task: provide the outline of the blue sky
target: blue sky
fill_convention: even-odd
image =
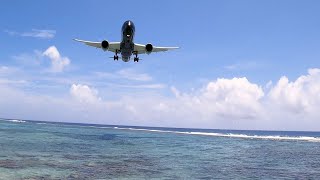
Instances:
[[[202,1],[198,2],[190,1],[123,1],[113,2],[96,0],[92,1],[4,1],[0,3],[1,40],[0,67],[4,69],[0,75],[3,87],[22,93],[30,99],[42,96],[57,99],[69,98],[73,85],[89,90],[89,94],[93,92],[94,97],[104,102],[114,101],[118,102],[124,99],[132,99],[136,97],[159,98],[167,103],[178,99],[175,89],[188,96],[199,97],[212,81],[218,86],[218,79],[246,78],[250,84],[257,85],[265,94],[257,99],[268,99],[283,75],[289,80],[288,87],[290,91],[290,83],[299,90],[309,88],[297,87],[293,84],[303,75],[309,76],[308,69],[320,68],[320,44],[319,1],[313,1]],[[149,55],[141,55],[142,60],[138,63],[132,62],[126,63],[109,59],[113,54],[72,41],[73,38],[96,41],[104,40],[119,41],[121,24],[128,19],[132,20],[136,26],[135,42],[143,44],[150,43],[160,46],[180,46],[180,50],[163,53],[156,53]],[[113,122],[108,116],[96,122],[101,123],[110,123],[170,126],[192,126],[203,127],[207,125],[210,118],[215,119],[215,115],[202,122],[185,123],[181,122],[173,123],[163,122],[149,123],[145,121],[149,116],[137,117],[133,122],[125,117],[114,116],[113,119],[126,119]],[[35,116],[27,107],[31,108],[26,101],[19,113],[9,109],[3,116],[26,118],[39,118],[45,120],[56,120],[53,118],[46,118],[51,114]],[[62,59],[67,58],[70,62],[57,72],[52,70],[54,60],[43,53],[53,45],[60,54]],[[264,128],[263,123],[233,122],[221,123],[217,122],[208,125],[212,127],[237,128],[254,128]],[[293,101],[289,99],[297,92],[282,90],[288,94],[289,102],[300,108],[299,98],[305,99],[300,91]],[[67,118],[79,118],[67,114],[59,117],[63,121],[78,121]],[[281,122],[277,127],[267,127],[271,129],[285,129],[285,122]],[[317,92],[318,79],[316,77],[315,89],[305,94]],[[81,122],[90,122],[90,112]],[[315,103],[302,101],[302,107]],[[143,108],[152,102],[139,102]],[[292,116],[289,114],[283,114],[275,119]],[[172,114],[168,113],[166,119],[174,119]],[[315,122],[313,120],[306,129],[310,129]],[[40,32],[45,33],[46,37],[39,37]],[[17,100],[11,99],[10,103],[15,104]],[[318,117],[308,111],[308,115]],[[238,119],[236,115],[228,119]],[[98,117],[105,117],[102,112]],[[189,102],[178,102],[185,105]],[[298,123],[292,129],[299,127]],[[9,97],[7,93],[2,97]],[[200,112],[205,114],[213,112]],[[4,104],[10,100],[1,102]],[[299,119],[295,115],[293,119]],[[255,103],[253,109],[257,108]]]

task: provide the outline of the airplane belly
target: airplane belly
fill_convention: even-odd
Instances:
[[[124,50],[121,51],[122,59],[123,61],[128,62],[129,61],[132,54],[131,50],[127,50],[123,51]]]
[[[133,46],[132,47],[131,43],[123,43],[121,46],[121,52],[122,60],[126,62],[127,62],[129,61],[132,54],[132,50]]]
[[[129,62],[130,61],[130,57],[122,57],[122,60],[125,62]]]

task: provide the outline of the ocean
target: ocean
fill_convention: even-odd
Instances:
[[[84,124],[54,123],[49,122],[14,120],[0,120],[0,179],[10,180],[21,179],[320,179],[320,132],[266,131],[200,129],[164,128],[121,126]]]

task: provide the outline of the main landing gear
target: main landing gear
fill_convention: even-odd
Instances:
[[[135,54],[134,61],[135,62],[139,62],[138,53],[137,52],[133,53]]]
[[[118,54],[118,50],[117,49],[115,53],[116,53],[114,56],[114,60],[118,60],[119,58],[120,57],[116,54]]]

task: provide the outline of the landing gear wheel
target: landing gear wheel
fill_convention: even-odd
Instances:
[[[134,62],[138,62],[139,61],[138,54],[137,52],[134,52],[135,56],[134,58]]]
[[[118,50],[116,49],[114,57],[114,60],[118,60],[119,58],[117,54],[118,54]]]

